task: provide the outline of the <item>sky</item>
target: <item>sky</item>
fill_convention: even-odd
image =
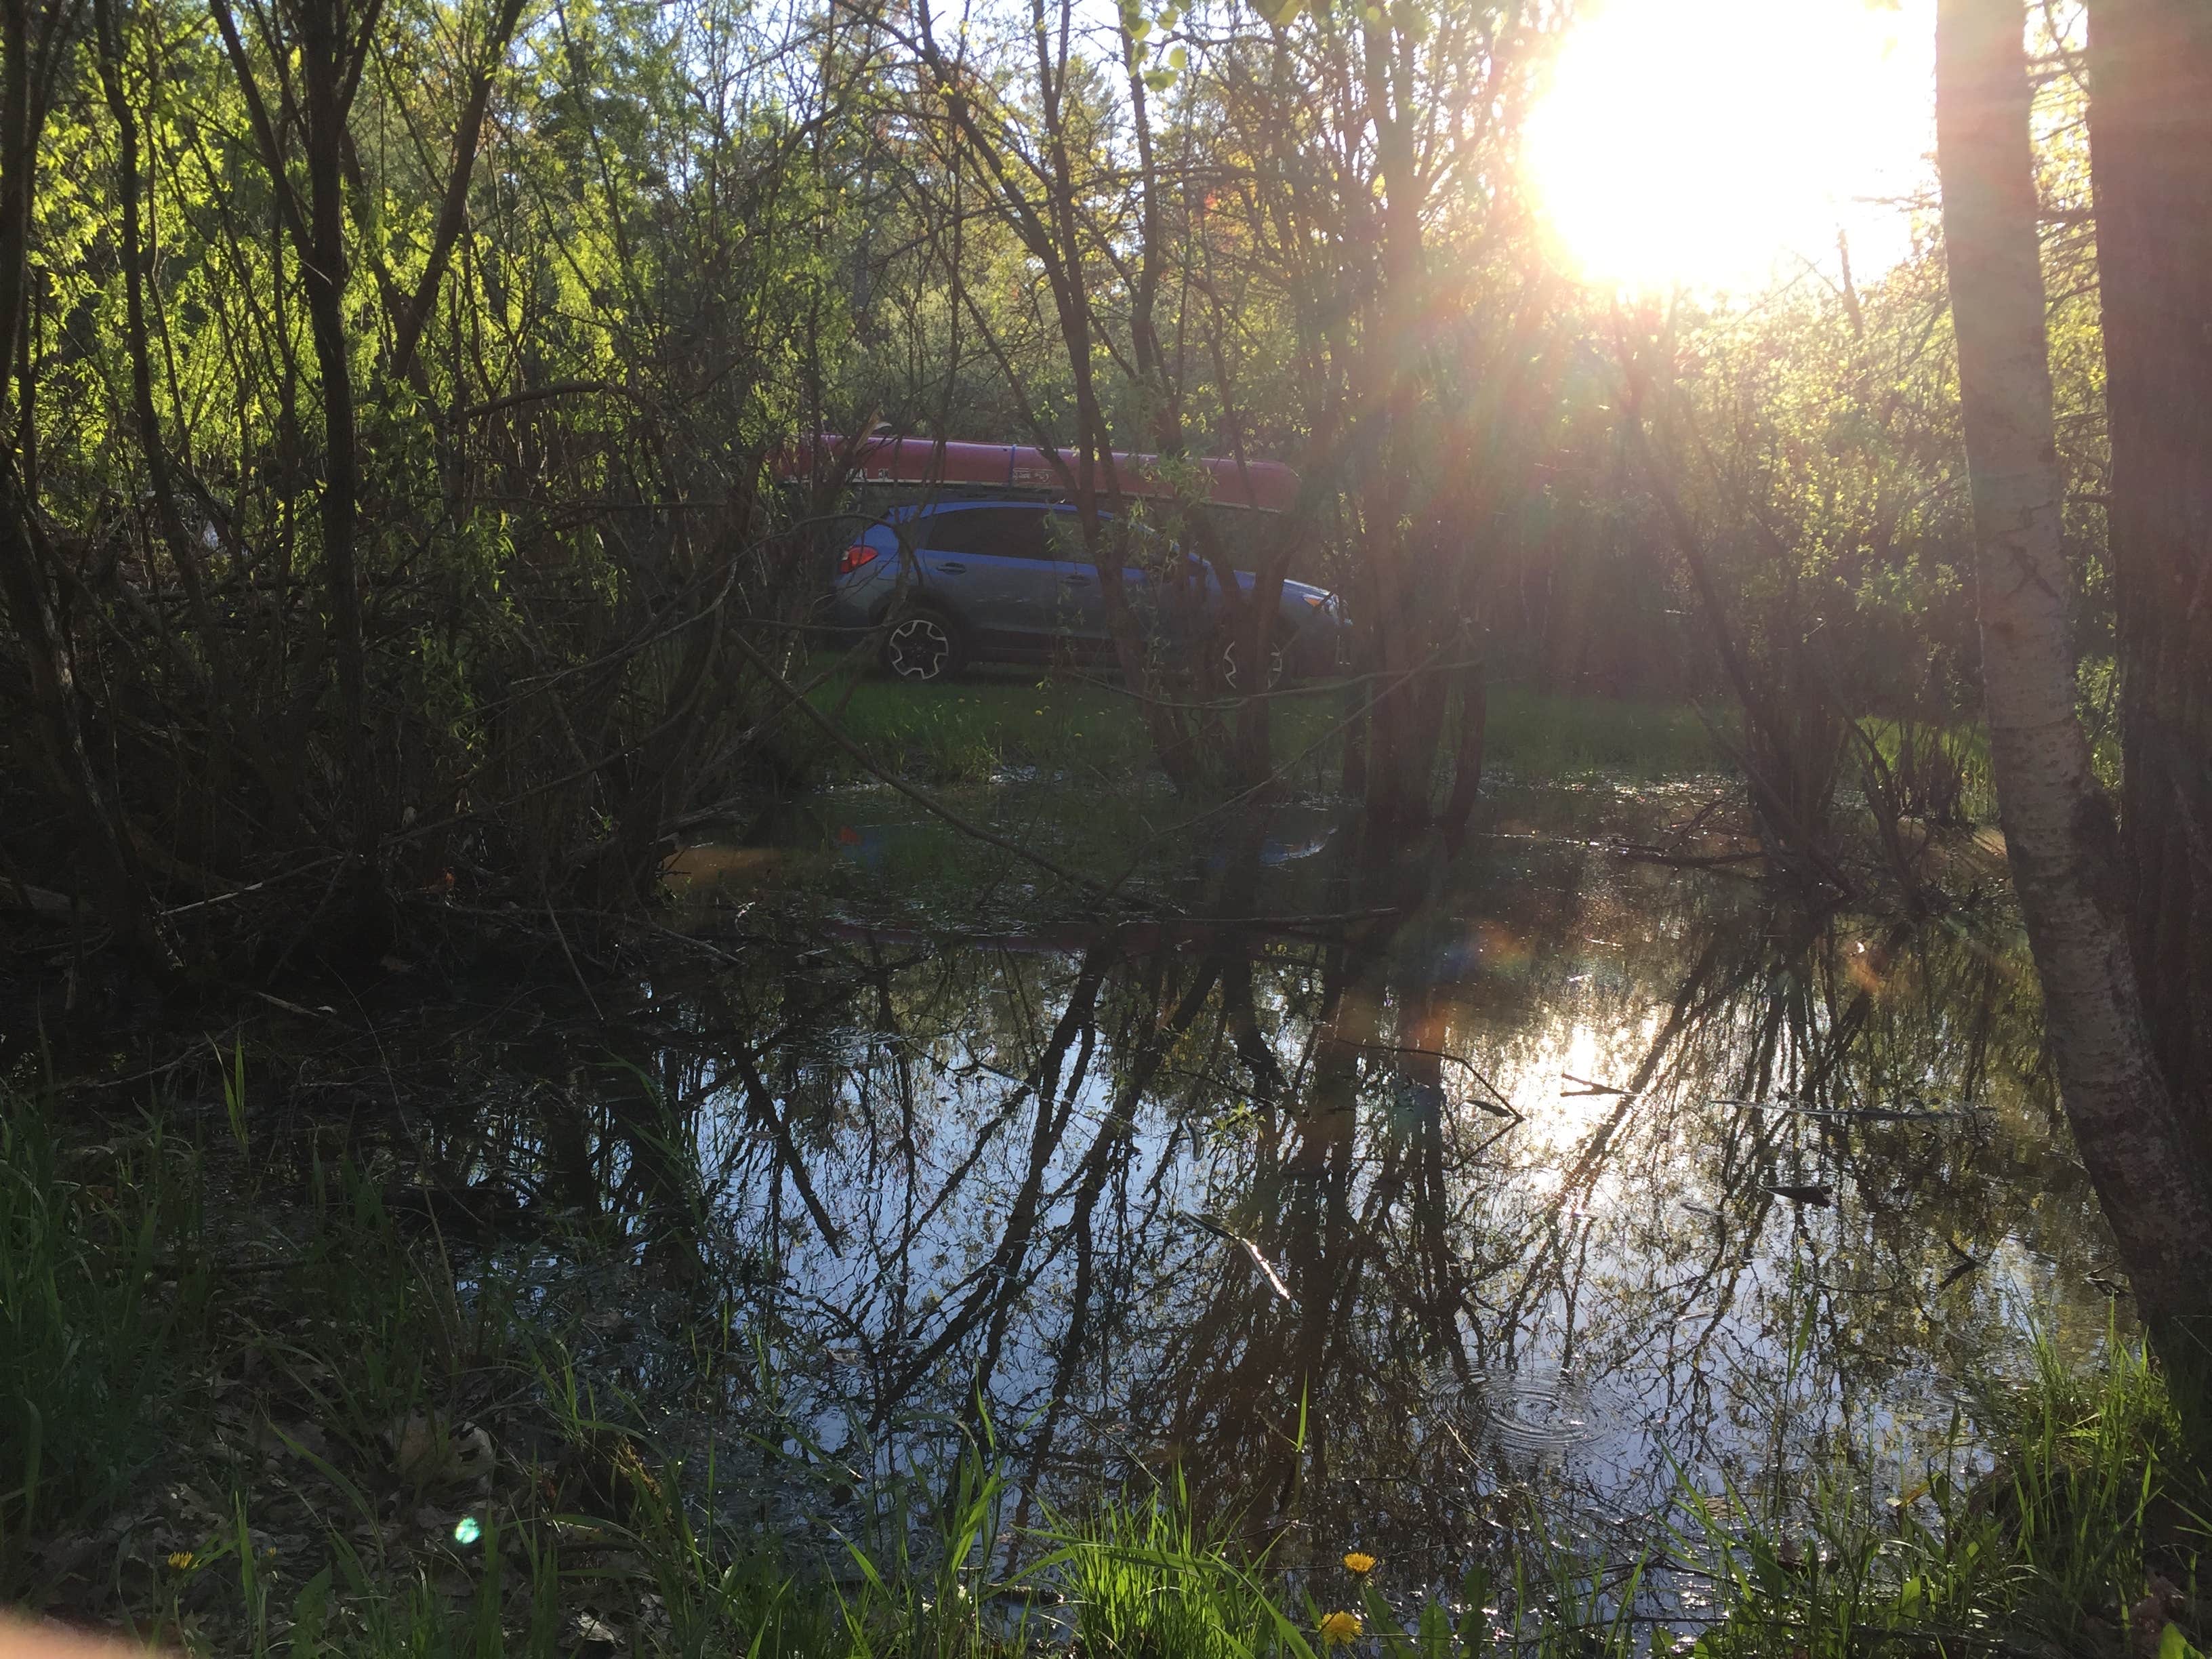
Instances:
[[[1920,192],[1932,179],[1934,0],[1607,0],[1594,5],[1566,42],[1528,138],[1529,161],[1564,257],[1588,279],[1632,289],[1691,289],[1743,294],[1802,271],[1806,258],[1833,270],[1838,228],[1848,233],[1855,273],[1870,276],[1902,258],[1911,243],[1905,215],[1885,200]]]

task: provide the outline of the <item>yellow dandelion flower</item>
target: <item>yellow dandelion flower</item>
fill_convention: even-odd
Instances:
[[[167,1558],[167,1565],[173,1569],[181,1571],[191,1570],[197,1564],[194,1555],[189,1552],[174,1552]]]
[[[1355,1550],[1346,1554],[1342,1559],[1345,1568],[1356,1576],[1364,1577],[1372,1572],[1377,1564],[1377,1559],[1370,1554]]]
[[[1360,1617],[1353,1613],[1340,1610],[1325,1614],[1319,1621],[1318,1632],[1323,1642],[1324,1650],[1354,1641],[1363,1633],[1363,1625]]]

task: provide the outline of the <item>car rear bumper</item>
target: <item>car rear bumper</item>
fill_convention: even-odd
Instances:
[[[876,625],[890,593],[885,584],[872,581],[839,585],[832,588],[823,619],[833,639],[848,643]]]

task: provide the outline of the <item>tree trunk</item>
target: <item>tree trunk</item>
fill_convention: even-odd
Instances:
[[[1455,857],[1465,839],[1482,780],[1486,730],[1486,666],[1478,659],[1455,668],[1452,678],[1458,694],[1459,725],[1455,749],[1453,783],[1442,822],[1447,854]]]
[[[2212,618],[2206,588],[2212,580],[2212,12],[2199,0],[2094,0],[2090,7],[2090,125],[2111,445],[2109,547],[2117,600],[2121,731],[2124,765],[2122,823],[2130,902],[2132,952],[2159,1069],[2202,1158],[2212,1163]]]
[[[337,0],[311,0],[301,9],[300,43],[305,95],[305,150],[308,183],[307,246],[302,250],[301,276],[320,374],[325,430],[321,506],[322,554],[334,629],[343,757],[358,854],[373,860],[380,817],[369,772],[363,617],[356,555],[358,466],[356,399],[343,305],[347,267],[342,166],[351,72],[343,11]]]
[[[159,971],[173,965],[155,926],[149,896],[85,740],[69,648],[51,603],[33,501],[27,495],[21,455],[0,453],[0,616],[11,619],[22,641],[43,748],[61,793],[70,807],[95,902],[127,951],[143,965]],[[29,0],[0,0],[0,396],[7,392],[9,372],[20,372],[15,406],[28,408],[32,387],[17,347],[25,330],[33,178],[47,106],[38,62],[51,40],[52,18],[34,15]]]
[[[2184,1352],[2186,1325],[2212,1312],[2212,1197],[2155,1060],[2129,952],[2117,830],[2075,713],[2075,678],[2067,626],[2069,586],[2060,542],[2062,486],[2054,439],[2021,0],[1940,0],[1936,28],[1938,153],[1976,542],[1986,707],[1993,768],[2014,878],[2045,996],[2048,1039],[2064,1109],[2129,1272],[2142,1314],[2167,1358]]]
[[[469,188],[495,82],[522,12],[522,0],[502,0],[492,21],[482,67],[473,81],[456,131],[453,156],[424,269],[402,314],[395,320],[395,341],[386,372],[396,380],[408,379],[416,367],[417,350],[435,307],[441,284],[456,242],[465,222]]]
[[[270,26],[265,46],[276,58],[297,55],[304,98],[299,116],[309,191],[304,209],[295,191],[278,136],[228,0],[210,0],[210,8],[235,76],[282,221],[299,262],[320,376],[324,423],[321,552],[335,645],[344,787],[364,876],[375,886],[374,855],[383,816],[369,774],[364,623],[356,556],[360,470],[356,436],[356,406],[344,306],[347,265],[343,176],[347,123],[381,0],[370,0],[357,18],[340,0],[307,0],[298,9],[295,36]]]

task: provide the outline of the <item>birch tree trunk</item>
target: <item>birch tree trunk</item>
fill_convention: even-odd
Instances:
[[[2089,748],[2075,713],[2075,673],[2068,629],[2069,582],[2060,544],[2061,479],[2056,453],[2031,143],[2022,0],[1939,0],[1936,51],[1938,154],[1976,543],[1985,698],[1995,777],[2014,878],[2045,1000],[2048,1037],[2063,1106],[2155,1342],[2171,1364],[2194,1355],[2195,1323],[2212,1313],[2212,1206],[2203,1170],[2155,1061],[2130,955],[2117,823],[2091,769]]]
[[[2117,603],[2124,782],[2122,810],[2135,962],[2158,1065],[2201,1156],[2212,1159],[2212,9],[2201,0],[2094,0],[2089,7],[2090,127],[2111,450],[2109,548]]]

